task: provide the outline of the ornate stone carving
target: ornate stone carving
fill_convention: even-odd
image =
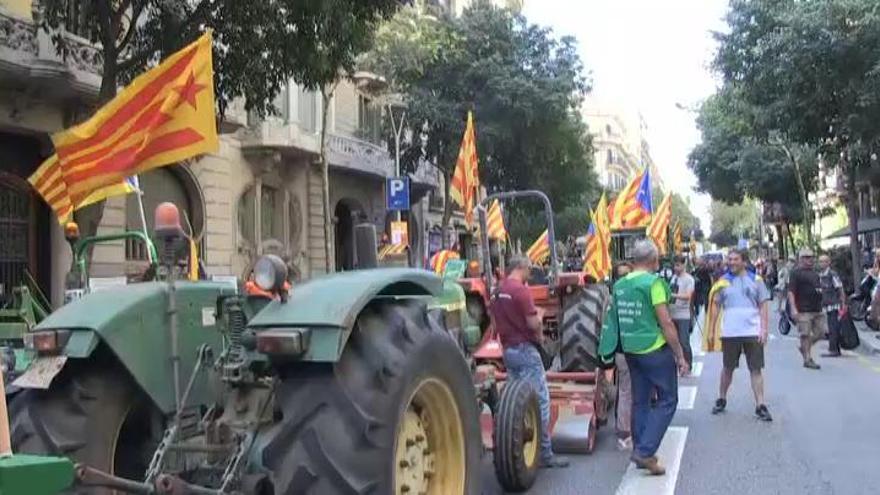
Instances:
[[[386,177],[390,176],[393,172],[393,161],[385,149],[358,139],[340,135],[330,134],[327,143],[329,152],[337,154],[339,158],[348,159],[346,163],[338,163],[331,159],[331,165],[339,165]]]
[[[96,46],[87,40],[75,35],[68,33],[64,33],[65,53],[64,59],[69,66],[75,69],[86,72],[102,75],[103,63],[103,54],[100,48]]]
[[[24,52],[33,56],[36,56],[38,50],[37,45],[36,26],[32,23],[26,20],[17,18],[0,12],[0,47],[9,48],[13,50]]]

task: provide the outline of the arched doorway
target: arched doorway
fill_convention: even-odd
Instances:
[[[335,224],[334,236],[335,242],[334,250],[335,254],[335,268],[336,272],[350,270],[355,269],[355,260],[354,225],[358,222],[363,210],[357,202],[349,199],[343,199],[338,202],[334,210]]]

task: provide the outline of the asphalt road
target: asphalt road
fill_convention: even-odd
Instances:
[[[628,466],[628,453],[617,450],[613,429],[607,427],[600,432],[596,452],[588,456],[571,456],[572,464],[568,469],[543,471],[530,493],[562,495],[603,494],[634,495],[709,495],[716,494],[781,495],[838,494],[843,495],[880,494],[880,357],[854,353],[837,359],[817,358],[823,369],[816,371],[802,368],[795,336],[774,335],[768,344],[765,371],[767,403],[774,417],[773,423],[763,423],[754,418],[754,405],[744,361],[735,375],[725,415],[713,416],[710,411],[717,394],[721,355],[714,353],[696,357],[694,361],[703,363],[700,375],[681,379],[679,408],[659,454],[669,471],[664,478],[650,478]],[[485,494],[493,495],[503,493],[495,480],[490,453],[484,461]],[[826,342],[819,342],[815,356],[826,350]]]

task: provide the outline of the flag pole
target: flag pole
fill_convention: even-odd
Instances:
[[[137,199],[139,214],[144,235],[149,238],[148,226],[147,225],[143,200],[143,192],[140,186],[139,180],[136,175],[134,176],[136,185],[135,192]],[[152,264],[153,262],[151,250],[147,245],[146,251],[147,261]]]

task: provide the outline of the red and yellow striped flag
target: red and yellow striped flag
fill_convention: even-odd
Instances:
[[[550,254],[550,247],[549,243],[548,230],[545,230],[527,250],[526,254],[532,263],[538,265],[543,263]]]
[[[463,136],[456,166],[451,179],[450,190],[450,196],[464,211],[466,223],[470,228],[473,221],[473,210],[475,206],[476,191],[479,187],[478,161],[476,149],[475,133],[472,112],[468,111],[466,128]]]
[[[429,261],[432,270],[438,275],[442,275],[449,259],[460,259],[460,255],[455,251],[447,249],[439,251],[432,256]]]
[[[507,232],[504,223],[503,215],[500,202],[497,198],[492,203],[487,213],[487,225],[488,235],[490,239],[500,240],[504,241],[507,237]]]
[[[398,244],[388,244],[380,248],[378,252],[378,259],[383,260],[390,256],[399,256],[405,254],[408,248],[408,245],[403,243]]]
[[[646,235],[656,243],[661,255],[665,255],[668,250],[668,229],[671,218],[671,207],[672,197],[671,192],[666,195],[653,216],[651,222],[647,228]]]
[[[678,255],[682,254],[682,228],[679,222],[677,220],[673,229],[673,246],[674,254]]]
[[[616,198],[611,219],[611,224],[614,229],[648,226],[652,213],[651,182],[649,169],[645,169],[628,183]]]
[[[607,214],[608,209],[606,196],[603,193],[595,210],[592,214],[592,220],[591,233],[588,237],[585,260],[583,269],[584,273],[593,277],[599,281],[603,280],[610,275],[612,266],[610,254],[611,232],[610,223]]]
[[[57,152],[42,164],[29,180],[60,218],[67,215],[92,193],[104,187],[120,184],[127,177],[218,149],[214,104],[211,32],[207,32],[191,44],[170,56],[158,66],[138,77],[86,122],[51,136]]]

